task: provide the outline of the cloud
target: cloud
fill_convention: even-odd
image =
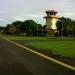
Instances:
[[[70,17],[74,19],[75,13],[75,7],[74,9],[75,5],[75,0],[0,0],[0,23],[1,25],[5,25],[5,23],[8,24],[6,23],[10,23],[15,20],[19,20],[23,21],[27,19],[31,19],[36,21],[37,23],[37,21],[42,24],[45,24],[45,19],[44,21],[43,16],[47,15],[45,13],[45,11],[50,9],[54,9],[58,11],[58,15],[61,16]]]

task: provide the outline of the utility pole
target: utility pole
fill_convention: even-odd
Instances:
[[[64,28],[65,18],[63,17],[61,17],[61,24],[62,26],[61,35],[62,39],[64,35]]]
[[[63,39],[63,25],[64,25],[63,21],[64,23],[63,16],[61,20],[62,26],[62,30],[61,35]]]
[[[42,26],[42,38],[44,34],[43,33],[44,30]]]
[[[38,41],[38,25],[37,23],[37,27],[36,31],[37,29],[36,34],[36,38]],[[38,24],[38,21],[37,22]]]

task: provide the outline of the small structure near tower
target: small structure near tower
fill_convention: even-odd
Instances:
[[[53,10],[49,10],[47,11],[46,12],[47,16],[43,17],[46,19],[46,29],[48,33],[52,33],[52,34],[57,32],[57,26],[56,25],[58,17],[56,16],[57,12],[58,11]]]

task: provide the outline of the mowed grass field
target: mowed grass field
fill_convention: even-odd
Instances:
[[[44,50],[48,50],[52,52],[53,53],[58,54],[64,56],[70,57],[74,57],[75,59],[75,38],[69,38],[65,37],[61,38],[57,37],[58,38],[50,37],[52,38],[48,37],[33,37],[19,36],[14,36],[6,35],[2,35],[2,37],[6,38],[13,41],[22,41],[23,43],[23,45],[27,46],[25,45],[29,46],[33,46],[31,47],[36,48]]]

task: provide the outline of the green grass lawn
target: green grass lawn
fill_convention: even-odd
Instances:
[[[75,41],[30,41],[32,42],[28,42],[27,44],[35,48],[43,49],[48,50],[50,50],[54,53],[59,54],[64,56],[75,57]]]
[[[43,37],[32,37],[18,36],[14,36],[6,35],[2,35],[2,37],[4,37],[10,40],[16,41],[16,40],[20,41],[18,40],[22,41],[20,40],[25,41],[27,42],[24,43],[23,41],[23,45],[26,45],[31,46],[35,48],[46,50],[50,50],[54,53],[62,55],[62,56],[75,57],[75,38],[66,38],[60,39],[62,38],[57,38]]]

